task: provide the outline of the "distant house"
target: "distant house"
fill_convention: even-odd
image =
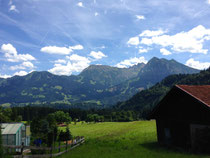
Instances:
[[[1,125],[2,135],[3,145],[13,145],[18,146],[22,145],[23,142],[24,146],[29,146],[30,144],[30,126],[26,126],[22,123],[2,123]]]
[[[152,119],[156,119],[157,133],[158,142],[161,144],[166,144],[186,148],[192,148],[196,150],[197,147],[201,148],[206,146],[206,143],[210,146],[210,85],[195,86],[183,85],[175,85],[168,93],[159,103],[154,109],[149,117]]]

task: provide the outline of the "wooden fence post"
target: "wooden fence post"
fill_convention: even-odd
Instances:
[[[67,150],[68,143],[66,139],[66,141],[66,152]]]
[[[53,150],[53,145],[51,145],[51,155],[50,153],[51,156],[50,157],[52,158]]]
[[[59,153],[60,151],[60,139],[59,141]]]
[[[24,143],[22,141],[21,150],[21,154],[22,156],[20,157],[23,157],[23,155]]]

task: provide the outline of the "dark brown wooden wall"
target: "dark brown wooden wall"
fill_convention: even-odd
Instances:
[[[190,124],[210,125],[210,108],[205,105],[194,98],[188,94],[182,91],[176,87],[174,87],[160,103],[157,108],[153,115],[155,116],[152,116],[156,119],[157,129],[157,134],[159,143],[168,144],[172,144],[177,146],[186,147],[190,147],[191,142],[190,133]],[[166,139],[165,134],[165,130],[166,128],[170,130],[171,139],[170,140]]]

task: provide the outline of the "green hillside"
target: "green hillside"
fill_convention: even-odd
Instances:
[[[141,116],[145,118],[147,114],[161,99],[172,87],[173,85],[178,84],[197,85],[209,85],[210,83],[210,67],[209,69],[199,72],[201,73],[195,74],[186,74],[172,75],[167,77],[159,83],[152,87],[146,90],[144,90],[140,92],[135,95],[130,99],[124,102],[118,104],[116,107],[117,108],[125,110],[133,110],[138,111],[143,115]]]

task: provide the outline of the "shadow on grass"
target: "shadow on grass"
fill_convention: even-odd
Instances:
[[[149,150],[159,152],[172,152],[177,153],[188,154],[192,154],[189,149],[178,148],[178,147],[173,146],[161,145],[157,142],[146,142],[148,143],[138,144],[141,146]]]
[[[155,151],[159,150],[163,150],[163,147],[158,144],[158,142],[146,142],[148,143],[138,144],[141,146],[150,150],[155,150]]]

